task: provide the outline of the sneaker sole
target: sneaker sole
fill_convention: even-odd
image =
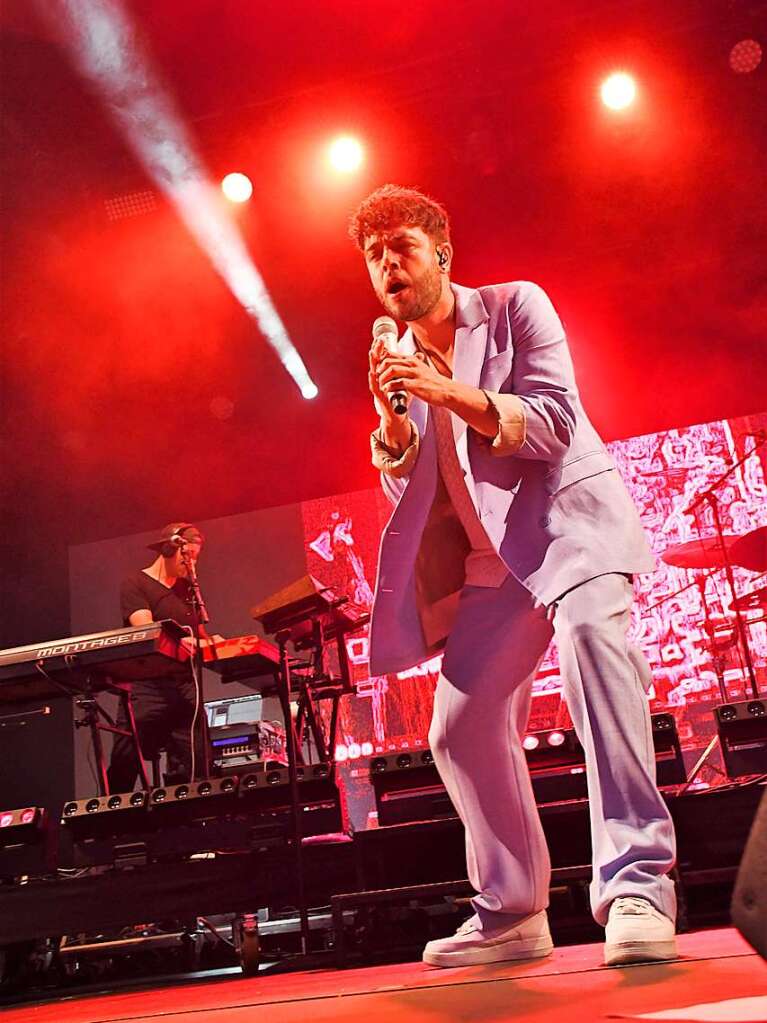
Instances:
[[[502,942],[488,947],[445,952],[430,953],[425,950],[422,961],[430,965],[442,967],[454,967],[479,965],[505,961],[526,960],[546,957],[553,952],[554,947],[550,938],[521,941]]]
[[[605,965],[609,966],[635,963],[663,961],[676,959],[678,955],[675,939],[666,941],[646,941],[624,942],[605,947]]]

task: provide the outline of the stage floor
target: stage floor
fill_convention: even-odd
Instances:
[[[245,979],[234,977],[119,993],[83,996],[9,1009],[2,1015],[5,1023],[244,1023],[263,1019],[273,1023],[297,1023],[353,1020],[368,1023],[437,1023],[460,1020],[482,1023],[510,1020],[535,1021],[579,1021],[638,1018],[651,1012],[654,1019],[767,1020],[767,966],[733,929],[713,929],[679,936],[682,958],[674,963],[613,968],[602,966],[600,944],[558,948],[552,957],[535,963],[440,970],[416,962],[340,971],[328,970],[274,974]],[[721,1003],[717,1006],[680,1013],[680,1009],[704,1003]]]

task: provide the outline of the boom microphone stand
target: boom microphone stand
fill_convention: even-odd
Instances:
[[[190,585],[190,594],[188,600],[192,612],[194,679],[196,688],[197,710],[198,719],[192,731],[199,735],[202,752],[201,777],[206,780],[210,778],[210,760],[209,739],[204,699],[203,668],[204,664],[201,629],[202,625],[207,624],[210,619],[199,584],[194,559],[190,557],[188,549],[184,545],[181,549],[182,560],[187,570],[187,578]],[[192,734],[192,752],[194,753],[195,734]]]

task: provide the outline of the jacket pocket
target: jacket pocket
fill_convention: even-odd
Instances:
[[[610,453],[603,449],[598,449],[565,461],[548,472],[544,478],[544,485],[549,494],[554,494],[571,484],[617,467]]]

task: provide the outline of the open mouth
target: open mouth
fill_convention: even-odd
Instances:
[[[400,281],[392,281],[389,285],[387,289],[387,294],[392,295],[398,294],[408,286],[404,282]]]

